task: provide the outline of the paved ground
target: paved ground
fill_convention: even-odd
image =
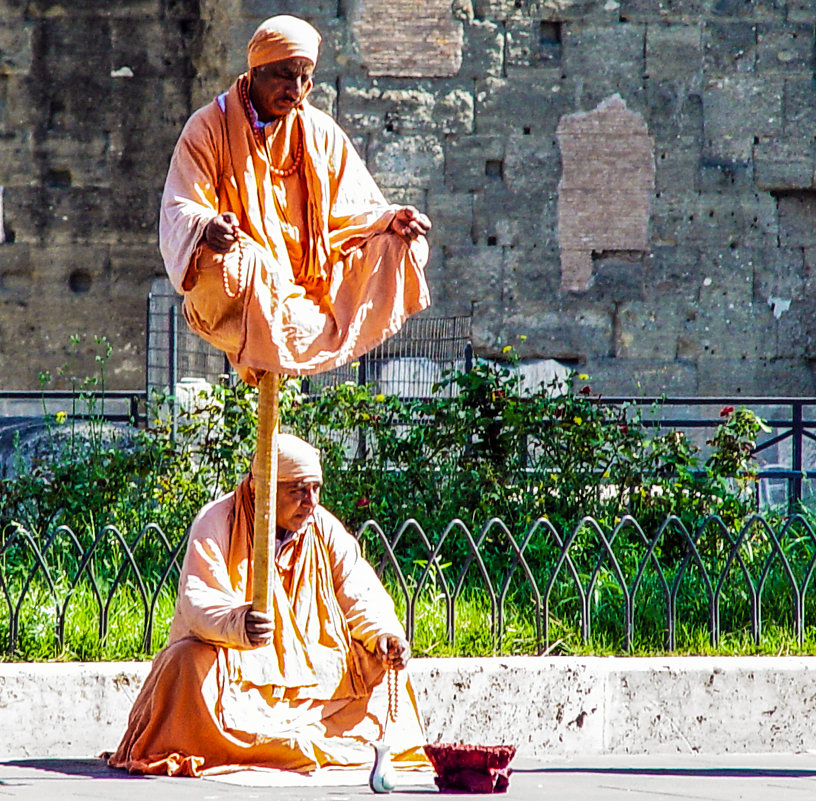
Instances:
[[[598,758],[585,762],[527,762],[517,760],[506,798],[521,801],[555,800],[606,801],[658,799],[669,801],[796,801],[816,798],[816,754],[793,755],[663,756]],[[261,788],[231,785],[209,780],[156,777],[133,777],[107,768],[100,760],[54,759],[0,761],[0,801],[7,798],[36,799],[40,801],[69,801],[73,799],[103,799],[107,801],[228,801],[246,800],[305,801],[349,801],[373,796],[368,787]],[[435,788],[430,785],[394,791],[392,797],[417,797],[437,795]]]

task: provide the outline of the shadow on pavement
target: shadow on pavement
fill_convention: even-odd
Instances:
[[[109,767],[103,758],[38,758],[34,759],[19,759],[0,762],[0,768],[9,766],[37,770],[42,770],[60,774],[64,776],[71,776],[87,778],[98,778],[143,779],[143,776],[132,775],[123,770]]]

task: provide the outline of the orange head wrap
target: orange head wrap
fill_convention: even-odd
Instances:
[[[247,52],[248,65],[250,69],[266,64],[294,57],[304,57],[316,64],[321,37],[317,30],[305,20],[289,15],[278,15],[265,20],[257,29],[248,43]]]

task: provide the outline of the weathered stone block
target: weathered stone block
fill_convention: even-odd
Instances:
[[[766,75],[780,72],[787,74],[808,75],[812,73],[814,64],[813,41],[813,25],[782,25],[777,21],[772,24],[760,24],[757,28],[757,69],[760,74]]]
[[[619,395],[636,397],[665,395],[670,396],[685,396],[694,395],[697,390],[697,370],[694,364],[677,360],[656,361],[652,359],[620,358],[604,356],[596,356],[583,363],[581,369],[591,376],[593,389],[605,395]]]
[[[753,153],[754,179],[757,186],[765,191],[809,189],[814,185],[814,170],[816,163],[813,142],[796,138],[763,139],[755,145]]]
[[[476,79],[480,80],[486,77],[502,77],[504,67],[504,47],[505,39],[503,26],[491,20],[485,19],[481,20],[476,19],[468,22],[464,28],[465,36],[461,69],[457,75],[461,78]]]
[[[438,130],[446,134],[457,134],[472,133],[475,129],[475,103],[472,90],[463,88],[454,88],[440,96],[433,110],[433,120],[436,124]]]
[[[509,247],[503,249],[503,282],[502,297],[505,310],[512,314],[517,303],[537,297],[555,297],[559,291],[560,275],[560,263],[557,249],[542,241],[525,247]],[[533,355],[541,355],[535,343],[529,343],[533,350],[527,352]]]
[[[786,78],[784,88],[783,123],[783,134],[785,138],[794,141],[804,142],[813,140],[813,132],[816,128],[816,88],[812,77]]]
[[[74,186],[79,187],[104,186],[109,185],[111,180],[109,169],[109,136],[103,132],[98,132],[95,136],[79,141],[65,134],[57,134],[49,135],[37,142],[37,153],[44,171],[43,180],[46,186],[57,186],[62,188]]]
[[[754,139],[758,137],[777,137],[781,131],[782,99],[784,83],[781,79],[736,75],[708,82],[703,92],[704,134],[704,151],[706,157],[716,160],[746,162],[751,158]]]
[[[690,136],[670,136],[663,138],[656,138],[655,147],[655,190],[658,197],[670,197],[677,198],[687,193],[689,176],[694,175],[699,167],[701,139],[699,134]],[[653,214],[655,208],[653,203]]]
[[[0,28],[0,73],[7,74],[19,74],[24,75],[30,72],[32,63],[32,35],[34,27],[31,23],[18,20],[15,25],[8,24]]]
[[[677,333],[678,347],[677,354],[679,358],[691,359],[698,363],[709,358],[739,360],[747,364],[757,357],[765,355],[764,348],[766,344],[774,345],[759,335],[753,323],[755,310],[752,304],[701,303],[695,314]],[[760,307],[759,312],[765,311]]]
[[[816,6],[809,0],[787,0],[787,21],[790,23],[816,23]]]
[[[708,19],[703,25],[703,69],[707,78],[714,78],[726,75],[732,76],[736,73],[751,72],[755,70],[757,55],[757,26],[751,22],[724,22]]]
[[[476,82],[475,109],[476,132],[480,134],[514,134],[542,135],[554,133],[558,120],[564,112],[574,108],[570,100],[564,94],[559,83],[536,82],[532,84],[521,84],[517,81],[503,79],[490,78]]]
[[[652,304],[635,301],[629,301],[621,305],[616,311],[615,318],[614,355],[618,358],[650,360],[657,362],[671,362],[677,357],[677,331],[682,328],[685,316],[684,310],[676,304],[670,308],[656,309]]]
[[[665,298],[672,297],[675,303],[695,303],[699,296],[699,286],[700,252],[694,248],[673,246],[652,246],[651,252],[644,257],[644,300],[652,308],[662,310]]]
[[[31,249],[29,244],[6,243],[0,244],[0,297],[5,299],[9,297],[24,297],[30,294],[32,290],[32,281],[33,267]]]
[[[40,233],[45,223],[47,211],[43,198],[44,193],[40,187],[16,184],[5,188],[3,199],[4,225],[6,242],[13,241],[18,243],[27,242],[35,243],[39,241]]]
[[[503,168],[504,180],[515,192],[528,192],[555,191],[561,171],[560,155],[555,137],[536,135],[511,135],[506,138],[505,153]]]
[[[693,75],[688,66],[700,63],[703,51],[701,29],[698,24],[668,23],[655,22],[647,26],[646,37],[646,72],[652,81],[674,81],[688,83]]]
[[[592,86],[587,88],[588,92],[602,97],[617,91],[626,92],[634,86],[639,86],[645,69],[644,55],[646,32],[646,25],[633,23],[602,26],[565,25],[563,40],[562,71],[569,76],[593,75]],[[610,57],[611,52],[615,54],[614,59]]]
[[[649,78],[644,81],[647,108],[643,112],[650,132],[658,142],[667,142],[677,139],[697,141],[696,150],[699,155],[702,124],[702,101],[696,86],[698,82],[696,78],[685,80],[653,80]]]
[[[644,267],[643,262],[644,254],[640,252],[601,252],[592,255],[593,268],[592,295],[599,300],[616,303],[643,300]]]
[[[129,298],[135,303],[139,303],[145,298],[153,278],[166,276],[160,255],[139,244],[117,244],[110,245],[107,258],[108,291],[111,298]]]
[[[776,212],[771,196],[752,193],[734,197],[729,193],[719,192],[680,199],[664,196],[655,199],[653,223],[656,242],[666,245],[682,245],[701,248],[737,247],[743,245],[763,247],[775,241],[777,233]]]
[[[755,384],[759,387],[765,387],[768,394],[813,397],[816,393],[816,377],[813,370],[813,360],[816,355],[816,342],[812,338],[809,342],[810,347],[806,354],[807,358],[804,362],[801,358],[774,358],[758,360],[754,368]]]
[[[441,141],[436,136],[397,136],[387,133],[372,135],[368,152],[371,169],[377,182],[387,186],[424,187],[440,186],[443,180],[444,166],[444,154]]]
[[[701,252],[699,305],[708,309],[719,308],[726,314],[734,307],[747,305],[754,302],[754,274],[756,250],[739,248],[735,249],[725,248],[718,250],[709,247]]]
[[[779,244],[783,247],[816,247],[816,227],[814,223],[816,211],[816,192],[794,192],[788,193],[781,193],[776,197],[779,217]]]
[[[446,314],[469,314],[474,303],[480,303],[483,311],[492,309],[501,314],[501,304],[495,301],[501,297],[503,273],[503,256],[501,248],[495,247],[460,246],[444,248],[444,270],[440,296],[444,299]]]
[[[17,133],[10,133],[6,135],[0,135],[0,186],[10,186],[28,183],[35,172],[35,162],[33,156],[33,143],[30,131],[22,130]]]
[[[353,129],[374,132],[384,131],[397,134],[417,132],[470,133],[473,127],[473,93],[468,89],[453,87],[446,92],[438,90],[434,92],[419,86],[408,88],[390,88],[381,84],[373,86],[360,82],[354,84],[344,83],[340,102],[341,116],[338,122]]]
[[[520,246],[528,242],[531,236],[537,239],[546,207],[551,201],[551,195],[546,192],[531,194],[514,192],[509,188],[497,182],[495,186],[489,186],[474,196],[474,215],[473,234],[476,242],[490,246]]]
[[[504,162],[505,138],[498,136],[476,136],[456,136],[445,138],[445,184],[452,192],[478,191],[487,184],[487,162]]]
[[[324,82],[316,82],[314,87],[309,96],[309,103],[320,110],[334,117],[337,112],[337,98],[338,94],[336,86],[332,83]]]
[[[546,21],[524,19],[522,20],[509,20],[506,24],[506,50],[505,63],[508,74],[512,74],[512,69],[516,67],[526,68],[531,67],[558,67],[561,61],[562,47],[559,35],[560,28],[553,29]]]
[[[808,273],[802,248],[764,248],[754,252],[752,260],[754,272],[754,298],[756,302],[767,304],[778,320],[797,299],[801,299],[809,294],[807,288]]]
[[[457,193],[436,191],[429,193],[428,199],[427,212],[432,221],[433,227],[430,234],[432,242],[441,247],[448,247],[456,243],[465,243],[471,241],[473,224],[473,194],[462,192]]]
[[[703,157],[696,172],[694,186],[703,195],[713,193],[726,193],[736,195],[744,194],[750,196],[755,188],[753,171],[750,163],[714,160]]]
[[[514,308],[505,310],[504,329],[508,342],[520,333],[527,336],[526,343],[541,356],[569,361],[581,361],[598,353],[608,354],[612,348],[613,338],[612,307],[601,304],[587,304],[569,295],[553,296],[547,303],[534,302],[530,299],[520,299]]]

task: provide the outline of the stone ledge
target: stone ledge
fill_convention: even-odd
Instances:
[[[532,758],[671,753],[793,753],[816,750],[816,660],[809,658],[740,657],[626,658],[574,658],[497,657],[478,659],[414,659],[409,668],[423,714],[429,741],[512,742],[519,747],[519,756]],[[0,663],[0,759],[48,757],[87,757],[115,748],[125,727],[129,709],[148,672],[150,663]]]

